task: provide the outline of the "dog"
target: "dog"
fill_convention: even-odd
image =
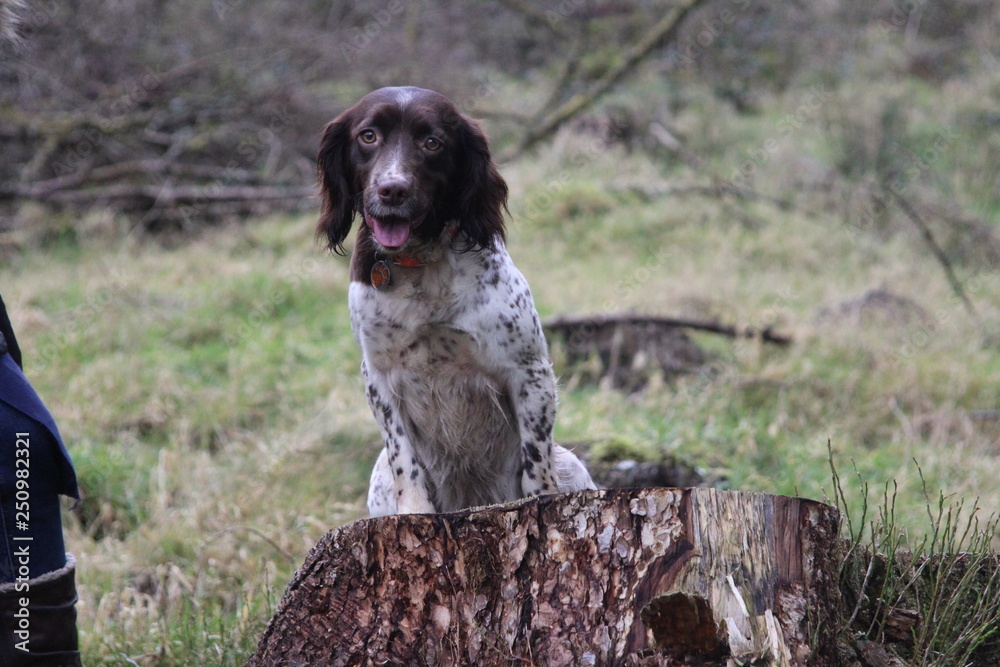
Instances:
[[[462,115],[445,96],[418,87],[389,87],[368,94],[324,127],[317,163],[322,211],[316,233],[331,249],[339,253],[357,215],[360,224],[350,262],[349,308],[353,333],[362,351],[362,372],[368,401],[385,443],[371,476],[367,505],[371,516],[411,513],[441,513],[544,494],[597,488],[583,464],[573,453],[552,441],[558,391],[547,346],[527,281],[515,267],[504,245],[508,187],[493,163],[486,136],[476,122]]]

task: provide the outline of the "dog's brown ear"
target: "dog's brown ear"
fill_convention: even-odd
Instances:
[[[458,131],[463,149],[460,153],[462,163],[457,166],[462,179],[458,193],[458,217],[463,230],[469,238],[471,245],[486,248],[495,248],[496,242],[505,240],[504,213],[507,209],[508,187],[492,160],[487,137],[476,122],[462,116]]]
[[[356,196],[352,191],[354,180],[353,170],[350,163],[351,130],[351,122],[346,113],[331,122],[325,127],[317,159],[317,170],[320,187],[321,213],[317,228],[317,236],[325,241],[328,248],[340,254],[344,253],[343,243],[351,228],[356,209]]]

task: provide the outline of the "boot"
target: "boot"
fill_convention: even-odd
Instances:
[[[0,665],[15,667],[29,666],[64,667],[82,667],[78,644],[76,614],[75,557],[67,552],[65,567],[29,580],[0,585]]]

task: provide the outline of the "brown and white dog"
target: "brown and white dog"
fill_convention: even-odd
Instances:
[[[356,213],[362,219],[351,259],[349,301],[352,328],[363,354],[362,369],[368,400],[386,445],[373,470],[367,501],[370,515],[445,512],[533,495],[596,488],[582,462],[552,439],[556,407],[556,384],[545,340],[527,282],[514,265],[504,247],[507,186],[493,164],[485,134],[442,95],[418,87],[383,88],[370,93],[326,126],[317,160],[323,208],[317,231],[333,249],[341,252]]]

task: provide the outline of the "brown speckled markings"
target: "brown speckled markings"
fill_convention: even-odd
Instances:
[[[716,622],[747,639],[742,650],[731,641],[729,648],[766,654],[774,665],[834,665],[834,616],[838,603],[835,547],[838,521],[836,509],[817,502],[779,496],[700,489],[630,489],[581,492],[536,498],[479,510],[440,515],[397,515],[355,522],[327,534],[313,549],[289,586],[249,665],[577,665],[676,664],[670,624],[645,627],[643,611],[675,590],[707,601]],[[726,664],[724,656],[714,655],[694,664]]]

